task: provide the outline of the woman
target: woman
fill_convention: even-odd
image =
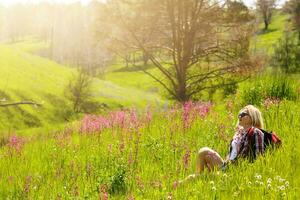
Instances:
[[[263,129],[263,121],[261,113],[258,108],[257,108],[252,105],[248,105],[241,110],[238,115],[238,123],[237,130],[230,143],[230,150],[225,160],[215,151],[207,147],[204,147],[199,150],[197,157],[196,170],[196,174],[191,175],[187,177],[184,181],[185,181],[197,177],[206,167],[209,171],[226,167],[229,163],[236,162],[240,158],[247,158],[251,161],[257,158],[257,156],[264,153],[264,133],[259,129]],[[175,182],[175,187],[183,181],[178,181],[180,182]]]

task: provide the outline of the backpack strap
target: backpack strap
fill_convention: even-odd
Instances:
[[[253,135],[254,135],[254,131],[255,127],[252,126],[251,129],[250,127],[247,133],[247,136],[249,148],[249,157],[251,162],[252,162],[256,159],[255,148],[255,143]]]
[[[250,127],[247,133],[247,135],[248,139],[252,138],[252,137],[254,133],[254,128],[252,125],[251,129]]]

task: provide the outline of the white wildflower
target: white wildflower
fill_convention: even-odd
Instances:
[[[233,196],[236,197],[239,195],[239,192],[234,192]]]
[[[278,181],[280,182],[284,182],[286,180],[282,178],[279,178]]]
[[[267,189],[271,189],[272,187],[270,183],[267,185]]]
[[[289,181],[286,181],[285,184],[286,187],[289,187]]]
[[[214,185],[211,189],[214,191],[216,191],[216,187]]]
[[[270,184],[272,183],[272,179],[270,178],[268,178],[267,183]]]
[[[248,185],[252,185],[252,182],[250,181],[249,180]]]
[[[261,180],[262,176],[258,174],[255,174],[255,178],[258,180]]]
[[[276,187],[279,188],[277,189],[282,191],[285,190],[285,186],[284,185]]]
[[[208,182],[212,185],[214,185],[214,181],[212,181]]]

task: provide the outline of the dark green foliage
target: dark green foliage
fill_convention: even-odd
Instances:
[[[255,84],[251,86],[252,85],[250,85],[243,90],[241,96],[243,106],[244,105],[252,104],[253,105],[260,105],[262,103],[263,97],[263,90],[262,86],[259,82],[255,82]]]
[[[224,97],[227,97],[228,96],[236,93],[238,86],[237,84],[229,84],[231,85],[227,85],[222,88],[223,89],[223,93]]]
[[[118,169],[115,173],[111,178],[111,184],[109,189],[109,193],[113,195],[118,194],[124,194],[126,191],[126,171],[124,166],[122,165],[121,165],[116,169]]]
[[[275,50],[273,58],[273,66],[275,66],[281,68],[284,72],[289,73],[291,73],[300,72],[300,45],[298,45],[297,37],[293,33],[285,32],[282,39],[278,39],[280,40],[278,42],[274,49]]]

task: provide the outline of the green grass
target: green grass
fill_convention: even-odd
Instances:
[[[197,117],[190,128],[184,129],[180,110],[161,113],[155,113],[150,123],[143,123],[138,130],[129,125],[126,129],[110,128],[94,134],[78,134],[78,126],[69,126],[63,131],[32,139],[24,138],[19,153],[5,145],[1,150],[0,169],[0,197],[4,199],[54,199],[58,198],[67,199],[99,199],[100,187],[108,192],[109,199],[127,199],[131,197],[135,199],[167,199],[169,195],[174,199],[298,199],[300,182],[299,165],[299,138],[300,102],[283,101],[278,105],[273,105],[267,108],[261,107],[267,126],[267,130],[275,130],[283,141],[283,146],[279,149],[260,158],[252,164],[247,161],[242,161],[225,171],[218,171],[211,173],[205,172],[197,179],[174,190],[172,186],[174,181],[181,179],[194,172],[196,153],[202,146],[207,146],[216,150],[224,157],[228,149],[228,144],[233,133],[236,122],[232,114],[236,115],[240,107],[233,107],[233,110],[225,104],[214,105],[209,115],[203,118]],[[183,162],[183,156],[189,151],[191,152],[188,164],[185,169]],[[271,188],[268,188],[268,178],[272,179]]]
[[[116,70],[123,68],[121,67],[124,67],[122,63],[118,63],[110,67],[108,72],[104,76],[104,80],[107,80],[117,84],[120,85],[133,88],[137,88],[142,90],[151,92],[153,93],[164,94],[164,91],[161,85],[157,82],[151,77],[142,71],[135,71],[129,72],[123,71],[121,72]],[[161,75],[157,68],[155,68],[154,68],[146,70],[160,78]]]
[[[251,43],[251,48],[255,51],[261,51],[266,53],[270,55],[273,53],[274,49],[274,45],[282,36],[284,30],[288,23],[287,24],[288,15],[283,14],[279,11],[275,12],[270,25],[269,26],[269,30],[265,32],[263,31],[264,25],[262,22],[259,27],[259,32],[261,33],[258,33],[252,38]]]
[[[0,44],[0,99],[6,102],[11,102],[29,100],[44,104],[37,108],[26,105],[14,107],[0,108],[0,130],[14,129],[21,129],[29,127],[37,127],[55,123],[60,123],[64,122],[64,113],[66,109],[70,109],[70,103],[64,98],[64,90],[73,74],[77,72],[75,70],[56,63],[48,59],[37,56],[32,53],[46,45],[42,43],[33,41],[33,42],[28,41],[14,44]],[[164,99],[162,99],[160,95],[130,87],[129,88],[125,85],[120,85],[107,81],[100,80],[95,78],[93,82],[93,95],[98,102],[105,103],[112,109],[120,107],[144,107],[148,105],[160,105],[164,103]]]
[[[205,172],[197,179],[176,189],[172,187],[174,181],[180,180],[194,172],[197,152],[201,147],[207,146],[217,150],[223,158],[228,150],[228,145],[236,126],[236,116],[240,108],[244,106],[238,96],[231,96],[213,105],[208,115],[200,117],[195,113],[189,115],[195,117],[189,128],[184,128],[182,107],[156,112],[156,105],[164,102],[160,95],[162,89],[152,90],[156,86],[152,79],[145,74],[137,72],[114,72],[123,65],[117,64],[104,76],[104,80],[94,79],[93,92],[98,101],[107,103],[114,108],[121,106],[144,108],[148,103],[153,105],[151,121],[145,119],[146,112],[140,109],[137,121],[141,123],[136,127],[134,113],[129,114],[132,123],[126,122],[124,128],[112,127],[90,134],[79,132],[80,122],[64,123],[60,112],[70,104],[64,98],[63,90],[74,70],[31,53],[47,44],[26,41],[21,43],[0,45],[0,99],[4,98],[8,101],[30,100],[44,103],[42,107],[20,106],[13,108],[0,108],[0,130],[5,129],[0,138],[0,199],[99,199],[101,191],[108,192],[109,199],[236,199],[299,199],[300,189],[299,151],[300,119],[300,100],[290,101],[284,100],[279,103],[267,106],[263,104],[259,107],[263,114],[267,130],[274,130],[283,141],[283,146],[273,152],[268,152],[253,163],[241,160],[238,164],[230,167],[225,171]],[[271,52],[272,44],[281,36],[284,16],[277,16],[269,27],[277,30],[257,36],[261,42],[257,43],[257,48],[268,47]],[[240,85],[238,90],[244,90],[256,80],[252,79]],[[17,135],[17,141],[8,141],[13,134]],[[293,83],[299,94],[299,81]],[[185,156],[189,158],[186,167],[183,161]],[[298,75],[294,75],[293,80],[299,80]],[[158,74],[155,68],[150,70]]]

